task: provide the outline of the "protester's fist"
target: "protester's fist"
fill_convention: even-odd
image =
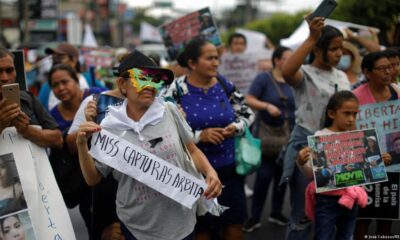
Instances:
[[[204,193],[204,196],[208,199],[215,198],[221,195],[222,191],[222,185],[215,170],[213,169],[206,173],[206,182],[208,186]]]
[[[84,112],[85,114],[86,121],[92,121],[94,122],[97,116],[97,106],[96,102],[92,100],[93,101],[89,101],[85,108]]]
[[[88,139],[92,134],[101,130],[101,127],[97,124],[96,123],[87,121],[87,122],[82,123],[79,127],[78,131],[77,132],[77,136],[76,141],[77,145],[86,144]]]
[[[206,142],[214,144],[220,144],[225,139],[223,135],[223,128],[205,128],[207,129],[203,129],[200,135],[200,141],[202,142]]]
[[[307,162],[310,158],[311,150],[309,147],[306,147],[304,148],[299,151],[297,161],[300,166],[302,166],[307,163]]]
[[[322,17],[314,17],[314,18],[310,20],[309,18],[311,14],[310,12],[305,18],[309,26],[310,32],[310,37],[314,39],[314,40],[318,40],[320,38],[322,29],[323,29],[324,25],[324,18]]]

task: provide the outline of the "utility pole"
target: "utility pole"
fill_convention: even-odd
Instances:
[[[23,41],[25,44],[28,43],[30,38],[29,33],[29,22],[28,24],[29,18],[29,10],[28,5],[29,1],[26,0],[22,0],[23,8],[23,20],[24,24],[23,29],[24,41]]]

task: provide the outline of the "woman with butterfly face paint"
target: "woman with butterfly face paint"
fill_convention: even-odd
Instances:
[[[192,239],[192,234],[196,220],[196,206],[190,209],[161,194],[129,176],[93,159],[88,152],[87,140],[95,132],[99,131],[103,128],[146,151],[150,152],[178,167],[184,169],[185,154],[181,142],[185,145],[193,159],[194,165],[206,178],[207,187],[204,192],[204,196],[209,199],[219,196],[222,190],[222,186],[217,174],[204,155],[193,142],[190,128],[178,110],[173,104],[165,103],[157,95],[163,85],[172,83],[173,75],[170,70],[159,68],[155,63],[138,51],[134,51],[125,58],[118,67],[118,75],[117,84],[121,92],[126,98],[120,107],[111,107],[108,114],[100,125],[93,122],[86,122],[80,125],[77,135],[77,141],[80,164],[86,181],[89,185],[94,186],[111,173],[118,182],[118,187],[116,203],[118,216],[121,221],[122,236],[126,239]],[[166,216],[174,221],[168,221],[158,216]]]

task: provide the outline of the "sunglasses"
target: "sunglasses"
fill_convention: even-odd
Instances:
[[[0,68],[0,73],[1,75],[4,71],[6,74],[10,74],[14,72],[15,70],[15,68],[13,67],[8,67],[6,68]]]

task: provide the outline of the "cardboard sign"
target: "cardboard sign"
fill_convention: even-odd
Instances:
[[[0,218],[5,218],[13,215],[12,221],[16,221],[17,217],[24,226],[25,239],[31,240],[36,239],[76,239],[66,206],[58,187],[45,149],[25,139],[17,133],[14,127],[4,129],[0,136],[0,158],[14,161],[23,192],[27,207],[11,213],[1,216]]]
[[[160,33],[167,50],[170,60],[174,60],[177,59],[178,55],[184,48],[189,42],[192,39],[199,36],[203,36],[210,41],[216,46],[222,45],[221,39],[219,34],[218,29],[213,19],[209,7],[202,9],[184,16],[169,23],[165,24],[160,27]]]
[[[314,136],[308,136],[308,141],[309,145],[312,150],[312,161],[315,185],[316,184],[316,193],[334,190],[357,185],[366,185],[383,181],[387,181],[387,176],[385,167],[381,155],[376,133],[374,129],[363,130],[344,132],[326,135]]]
[[[257,67],[258,59],[254,57],[254,54],[238,54],[226,53],[220,58],[219,73],[224,76],[235,84],[235,85],[241,93],[246,94],[258,72],[257,71]]]

